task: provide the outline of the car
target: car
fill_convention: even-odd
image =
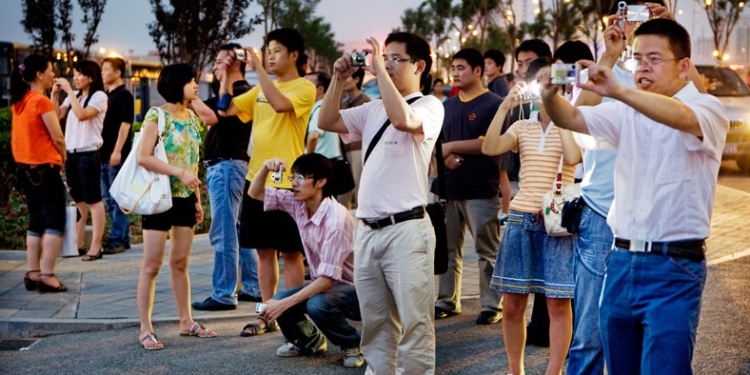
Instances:
[[[695,65],[701,75],[705,86],[709,94],[713,95],[721,101],[726,110],[726,114],[730,121],[730,126],[727,136],[721,160],[735,160],[740,170],[746,173],[750,173],[750,88],[735,71],[726,66],[712,65]]]

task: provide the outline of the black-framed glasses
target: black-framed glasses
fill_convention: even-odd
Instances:
[[[389,64],[395,67],[400,63],[407,62],[411,62],[413,63],[418,61],[417,59],[407,58],[388,57],[384,55],[383,57],[386,64]]]
[[[314,177],[310,176],[309,177],[301,174],[293,174],[286,177],[290,182],[294,182],[295,181],[299,183],[300,183],[307,179],[311,179]]]

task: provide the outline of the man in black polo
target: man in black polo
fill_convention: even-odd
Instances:
[[[124,87],[123,78],[125,74],[125,61],[117,57],[108,57],[103,60],[102,67],[102,78],[107,90],[109,103],[105,117],[102,132],[103,143],[100,149],[102,164],[100,182],[102,194],[111,223],[111,227],[106,247],[102,251],[106,254],[113,254],[122,252],[130,248],[129,225],[128,217],[120,209],[118,205],[110,195],[109,190],[132,146],[131,127],[134,117],[134,96]]]
[[[210,126],[205,140],[204,161],[207,167],[206,185],[208,190],[212,221],[209,233],[211,244],[215,251],[215,261],[212,280],[214,291],[207,299],[191,304],[195,310],[227,310],[236,309],[238,300],[260,302],[257,275],[257,254],[255,249],[240,248],[238,232],[240,211],[248,161],[247,149],[251,130],[251,123],[244,123],[235,116],[227,117],[219,116],[216,108],[217,96],[204,102],[213,112],[204,115],[200,103],[193,103],[194,107],[201,117],[211,116],[213,121],[206,121]],[[233,85],[235,96],[250,90],[250,86],[244,79],[245,64],[235,58],[235,48],[242,48],[237,44],[228,44],[221,47],[214,62],[215,82],[219,82],[226,76]],[[236,294],[237,274],[238,266],[241,267],[241,290]]]

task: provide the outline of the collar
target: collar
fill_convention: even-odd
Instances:
[[[420,92],[419,91],[412,93],[402,97],[404,100],[408,100],[414,97],[421,97],[424,95]]]
[[[695,96],[701,94],[697,89],[692,81],[688,81],[685,86],[676,93],[673,98],[678,100],[684,103],[688,101]]]
[[[123,90],[125,90],[125,86],[126,85],[122,84],[111,90],[106,93],[111,94],[113,94]]]
[[[325,197],[321,202],[313,217],[308,220],[317,226],[320,226],[323,219],[327,214],[331,206],[331,202],[332,198],[330,197]]]

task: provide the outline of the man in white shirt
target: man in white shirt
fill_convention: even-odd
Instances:
[[[557,86],[550,83],[550,73],[547,68],[536,77],[543,86],[543,103],[555,125],[592,136],[617,148],[615,167],[615,198],[607,220],[615,237],[614,247],[607,261],[600,307],[601,335],[609,374],[692,374],[691,363],[698,323],[701,297],[706,275],[705,240],[709,235],[716,181],[728,124],[724,109],[715,97],[700,93],[692,82],[687,81],[690,70],[690,37],[684,28],[672,20],[656,19],[643,23],[634,33],[633,56],[637,64],[635,74],[636,90],[620,85],[610,69],[590,62],[583,63],[589,70],[589,81],[579,87],[618,100],[593,107],[575,108],[559,95]]]
[[[391,33],[386,40],[384,50],[379,41],[371,38],[367,41],[372,47],[369,66],[356,66],[348,53],[335,62],[333,81],[320,110],[319,125],[322,129],[341,133],[345,143],[362,140],[365,153],[356,215],[359,219],[354,238],[355,264],[355,282],[362,314],[363,328],[361,348],[368,365],[367,374],[433,374],[435,369],[434,294],[433,270],[435,241],[434,230],[423,208],[427,204],[429,160],[443,121],[444,110],[441,102],[433,96],[423,96],[419,91],[421,79],[428,75],[432,64],[429,45],[423,38],[409,33]],[[339,111],[343,86],[335,81],[344,80],[359,68],[364,68],[376,77],[382,98],[352,109]],[[382,128],[382,138],[378,141],[376,135]],[[383,127],[388,119],[392,125]],[[410,106],[411,99],[417,100]]]

